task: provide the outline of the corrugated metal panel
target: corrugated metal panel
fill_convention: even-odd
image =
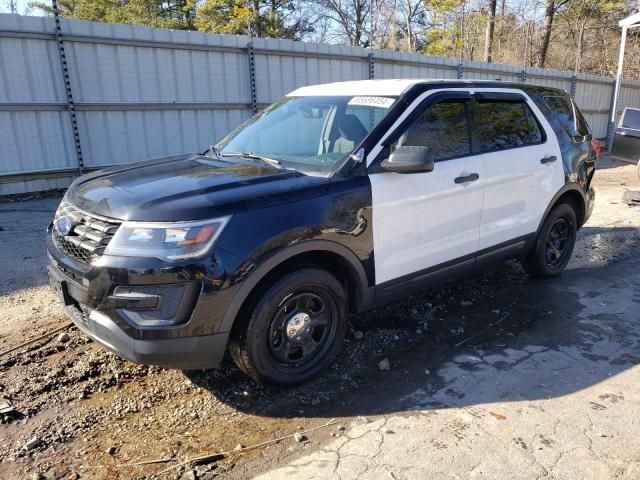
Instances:
[[[67,176],[69,177],[48,178],[36,179],[25,181],[13,181],[0,183],[0,196],[7,195],[11,195],[42,191],[67,188],[76,176]]]
[[[144,159],[188,152],[202,151],[226,134],[233,128],[249,117],[249,109],[241,110],[162,110],[138,111],[96,111],[78,112],[78,124],[83,133],[81,137],[85,162],[88,167],[128,163]]]
[[[77,166],[70,121],[67,112],[61,111],[51,111],[31,112],[27,111],[7,112],[0,112],[0,175],[32,171],[72,168]]]
[[[37,108],[12,111],[8,109],[0,111],[0,175],[24,172],[74,167],[76,160],[69,117],[65,111],[44,111]],[[66,98],[58,54],[55,41],[46,39],[16,38],[0,38],[0,105],[4,103],[39,104],[64,104]],[[17,15],[0,15],[0,30],[17,32],[26,31],[33,31],[50,34],[54,31],[50,20],[42,18],[22,17]]]
[[[124,163],[176,153],[202,150],[249,117],[252,106],[248,37],[155,29],[143,27],[63,20],[62,25],[85,165],[90,167]],[[24,172],[45,172],[77,168],[77,162],[52,18],[0,14],[0,145],[0,195],[65,184],[68,179],[17,180],[6,175]],[[273,39],[252,39],[257,107],[274,102],[287,93],[303,85],[369,78],[369,55],[373,55],[375,78],[458,78],[458,59],[350,47],[314,44]],[[614,79],[580,74],[575,79],[576,99],[598,137],[605,137]],[[521,81],[521,67],[468,61],[462,65],[462,78]],[[571,72],[529,68],[526,72],[526,82],[571,91],[574,80]],[[640,82],[624,82],[620,95],[619,109],[628,106],[640,106]]]
[[[257,89],[257,103],[272,103],[288,93],[301,86],[319,83],[326,83],[338,81],[368,79],[367,51],[363,49],[335,46],[302,43],[285,40],[267,39],[254,39],[253,44],[255,55],[255,70]]]

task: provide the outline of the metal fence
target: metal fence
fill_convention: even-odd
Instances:
[[[81,170],[186,152],[203,150],[253,113],[299,86],[335,81],[374,78],[455,78],[521,81],[563,88],[575,96],[597,137],[606,137],[614,83],[612,78],[541,69],[523,69],[513,66],[475,62],[458,64],[458,60],[397,52],[269,39],[254,39],[250,42],[248,37],[166,30],[61,19],[58,31],[54,18],[0,14],[0,195],[33,191],[66,186]],[[640,106],[640,81],[623,83],[619,106]]]

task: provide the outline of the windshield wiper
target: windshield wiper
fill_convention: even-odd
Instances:
[[[220,156],[242,157],[256,160],[260,160],[270,165],[280,168],[281,162],[275,159],[270,158],[255,154],[251,152],[220,152]]]

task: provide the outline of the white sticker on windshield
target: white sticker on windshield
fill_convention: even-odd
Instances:
[[[384,108],[388,108],[394,103],[395,99],[386,97],[374,96],[354,96],[348,103],[348,105],[353,106],[363,106]]]

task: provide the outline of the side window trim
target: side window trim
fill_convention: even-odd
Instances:
[[[480,92],[475,92],[473,96],[479,103],[496,101],[503,102],[512,102],[516,103],[519,102],[526,102],[526,98],[522,94],[518,93],[508,92],[486,92],[478,91]]]
[[[475,92],[471,101],[471,109],[475,110],[476,104],[486,103],[492,101],[518,103],[522,103],[525,108],[525,115],[530,116],[535,122],[541,135],[541,140],[538,142],[515,146],[504,148],[482,151],[480,148],[480,141],[475,137],[471,144],[473,149],[472,154],[477,155],[481,155],[524,148],[541,145],[546,143],[548,139],[547,134],[545,129],[524,95],[518,93],[486,92]],[[469,120],[470,132],[476,131],[475,126],[475,115],[469,114]]]

